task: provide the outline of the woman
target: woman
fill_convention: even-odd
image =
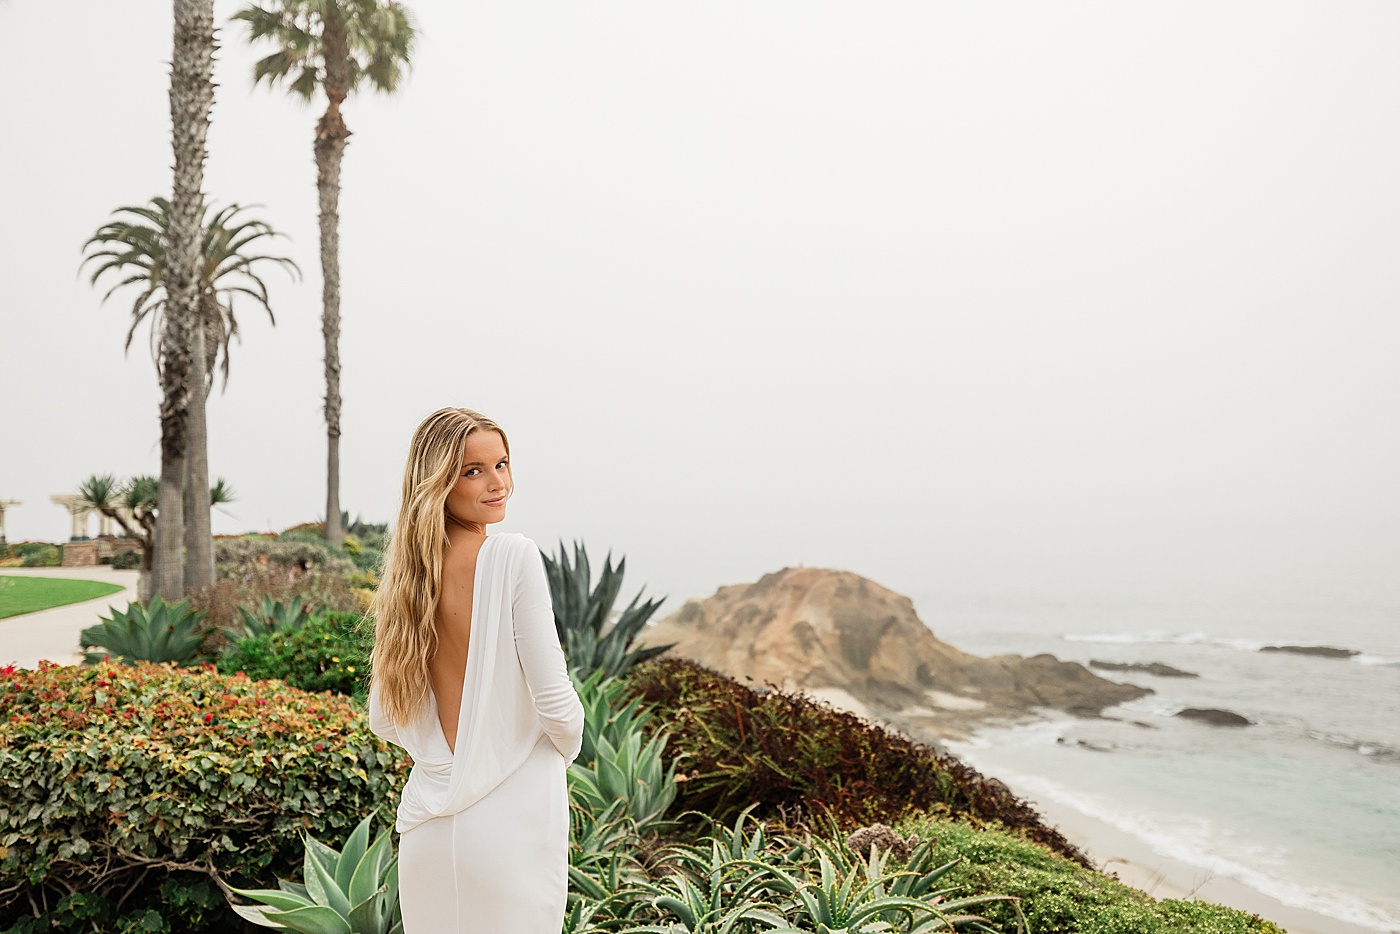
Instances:
[[[468,409],[444,408],[427,417],[413,435],[404,479],[401,508],[373,605],[375,632],[369,700],[370,730],[409,751],[414,763],[397,811],[399,892],[405,934],[557,934],[562,927],[567,887],[568,805],[565,771],[580,750],[583,708],[570,680],[554,624],[551,598],[540,553],[532,541],[518,534],[486,534],[487,525],[502,521],[513,488],[507,437],[497,424]]]

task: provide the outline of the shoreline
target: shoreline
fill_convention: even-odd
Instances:
[[[1213,875],[1211,871],[1158,853],[1145,842],[1109,824],[1059,801],[1028,791],[982,767],[958,749],[953,753],[989,777],[1003,781],[1013,793],[1027,801],[1044,819],[1084,853],[1104,873],[1159,900],[1193,898],[1243,910],[1273,922],[1291,934],[1378,934],[1379,929],[1355,924],[1313,910],[1290,906],[1237,880],[1227,877]]]

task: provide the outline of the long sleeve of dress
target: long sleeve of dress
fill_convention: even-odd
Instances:
[[[519,555],[512,599],[514,637],[517,653],[539,720],[554,746],[568,762],[572,762],[580,752],[584,722],[583,707],[568,674],[566,661],[555,627],[551,596],[541,555],[533,542],[529,542],[528,550]]]
[[[400,746],[404,745],[397,728],[384,713],[380,705],[380,697],[378,684],[372,680],[369,694],[368,705],[369,727],[372,732],[388,742]]]

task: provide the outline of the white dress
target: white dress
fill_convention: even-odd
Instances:
[[[568,803],[565,772],[580,750],[584,710],[571,682],[556,631],[543,559],[533,541],[518,534],[489,534],[477,557],[467,664],[454,755],[441,727],[431,686],[420,714],[411,724],[395,727],[384,715],[374,683],[369,694],[370,730],[409,752],[414,764],[402,793],[395,826],[400,835],[398,872],[404,934],[559,934],[567,901]]]

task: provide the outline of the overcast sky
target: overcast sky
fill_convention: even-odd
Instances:
[[[679,600],[795,563],[853,569],[905,593],[1219,594],[1400,603],[1400,7],[1392,2],[730,2],[471,3],[415,0],[421,36],[411,77],[397,96],[352,98],[342,200],[343,378],[342,504],[371,521],[393,518],[408,438],[420,418],[443,404],[479,408],[510,431],[518,488],[508,524],[549,548],[560,537],[629,556],[628,582]],[[169,192],[169,1],[9,0],[0,12],[0,498],[24,501],[6,514],[10,540],[67,538],[67,514],[47,500],[95,472],[158,473],[158,391],[143,332],[123,357],[131,296],[107,302],[77,274],[82,242],[119,207]],[[229,388],[209,403],[211,474],[226,477],[240,496],[215,531],[279,529],[323,514],[325,444],[312,128],[322,108],[250,84],[252,52],[218,0],[222,39],[205,189],[216,203],[258,204],[306,278],[267,269],[278,324],[244,303]]]

